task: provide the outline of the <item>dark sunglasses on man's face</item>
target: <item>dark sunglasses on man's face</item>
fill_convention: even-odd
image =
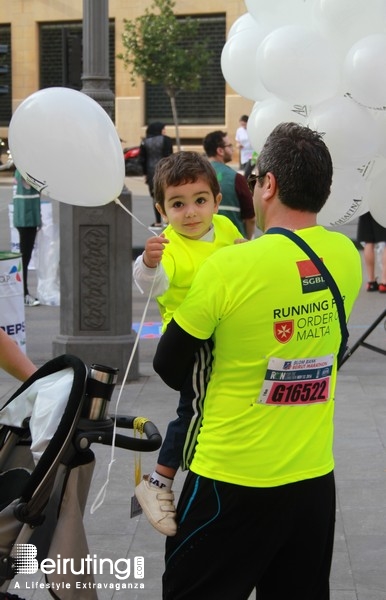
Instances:
[[[252,174],[248,176],[247,181],[248,186],[251,193],[253,194],[255,189],[256,181],[259,180],[259,181],[264,179],[265,175],[266,174],[262,175],[263,174],[258,175],[254,173],[252,173]]]

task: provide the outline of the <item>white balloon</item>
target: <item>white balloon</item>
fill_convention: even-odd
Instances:
[[[361,206],[357,214],[359,216],[364,213],[369,211],[369,196],[371,188],[372,183],[386,168],[386,157],[381,155],[377,155],[365,163],[358,166],[357,169],[363,179],[365,183],[365,193],[363,201]]]
[[[356,213],[356,217],[358,217],[364,214],[369,211],[368,198],[368,190],[367,190],[362,200],[361,204],[360,204]],[[349,219],[352,220],[354,219]]]
[[[288,25],[274,30],[264,38],[257,51],[257,66],[262,82],[269,91],[285,101],[304,104],[313,104],[321,102],[336,95],[338,89],[340,78],[338,63],[326,40],[317,32],[307,28],[296,25]]]
[[[313,23],[313,11],[316,0],[245,0],[245,4],[248,10],[255,19],[260,21],[271,30],[287,24],[303,24],[309,26]]]
[[[260,152],[268,136],[275,126],[283,122],[295,122],[304,125],[308,124],[309,107],[305,106],[294,106],[273,97],[260,102],[255,103],[249,116],[247,127],[248,134],[251,144],[255,151]]]
[[[358,165],[367,161],[377,154],[380,143],[376,122],[369,110],[359,105],[349,98],[343,97],[336,97],[311,108],[310,128],[324,134],[324,140],[329,149],[335,166]]]
[[[371,214],[378,223],[384,227],[386,227],[386,192],[385,194],[386,186],[386,168],[372,178],[370,188],[368,195],[368,205]]]
[[[264,32],[260,29],[256,23],[254,28],[250,28],[237,32],[229,38],[223,48],[221,58],[221,65],[223,76],[230,86],[240,95],[252,100],[261,100],[271,95],[262,83],[257,71],[255,60],[256,51],[261,41],[264,37]]]
[[[343,65],[343,76],[346,90],[354,100],[370,108],[386,108],[386,70],[385,66],[386,46],[386,34],[374,34],[361,39],[352,46],[347,55]]]
[[[331,193],[326,203],[318,215],[317,220],[318,224],[326,226],[339,226],[349,222],[367,210],[367,204],[366,200],[368,185],[357,169],[353,168],[348,168],[342,169],[334,167],[333,180],[331,189]]]
[[[67,88],[54,87],[41,90],[26,98],[15,111],[9,126],[9,146],[16,166],[25,179],[46,196],[70,204],[89,207],[103,205],[117,198],[123,190],[125,171],[122,147],[114,125],[104,109],[95,101],[83,93]]]
[[[250,13],[245,13],[236,20],[232,25],[228,33],[227,39],[230,39],[232,36],[241,31],[245,31],[247,29],[255,29],[257,25],[257,21],[254,18]]]
[[[328,37],[342,59],[352,45],[358,40],[370,34],[376,33],[380,33],[385,30],[386,7],[384,0],[317,0],[315,7],[315,16],[317,25],[323,34]]]
[[[373,178],[377,177],[380,173],[386,169],[386,157],[381,155],[377,155],[365,163],[361,163],[360,165],[357,165],[357,169],[361,175],[367,182],[371,182]]]
[[[383,110],[377,110],[371,111],[371,113],[376,122],[380,141],[380,144],[378,149],[378,153],[386,158],[386,108]]]

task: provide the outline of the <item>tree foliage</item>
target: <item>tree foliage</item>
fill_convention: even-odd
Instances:
[[[178,128],[178,118],[176,104],[176,97],[180,91],[193,91],[199,89],[201,76],[210,59],[210,54],[206,42],[199,40],[198,22],[188,17],[184,18],[177,18],[173,11],[175,0],[153,0],[152,6],[146,9],[144,14],[131,21],[124,19],[124,32],[121,37],[125,51],[118,55],[130,72],[132,85],[135,85],[138,78],[155,85],[162,85],[170,99],[174,123],[176,128],[176,136],[177,146],[180,147]]]

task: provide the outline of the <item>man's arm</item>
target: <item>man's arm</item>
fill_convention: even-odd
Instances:
[[[172,319],[165,332],[161,337],[153,360],[153,367],[167,385],[176,390],[180,390],[186,378],[187,373],[196,353],[205,340],[199,339],[192,336],[185,331]]]
[[[249,241],[254,238],[256,226],[256,220],[253,203],[253,199],[246,180],[242,174],[238,173],[237,172],[235,180],[235,190],[239,200],[240,208],[240,216],[244,223],[246,232],[246,236]]]
[[[243,220],[245,228],[247,241],[248,240],[252,240],[254,238],[256,231],[256,219],[255,217],[251,219],[245,219]]]
[[[173,143],[172,139],[168,136],[164,135],[163,153],[163,157],[166,157],[172,154],[173,154]]]
[[[4,330],[0,328],[0,367],[8,373],[23,382],[27,380],[37,369],[37,368],[23,352],[12,338],[6,334]]]

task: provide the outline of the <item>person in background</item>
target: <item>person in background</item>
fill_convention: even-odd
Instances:
[[[255,236],[256,222],[252,197],[245,178],[242,174],[238,173],[227,164],[232,161],[233,155],[233,145],[230,141],[227,133],[219,130],[207,134],[205,138],[203,144],[205,152],[213,167],[215,169],[220,186],[222,195],[222,201],[219,209],[219,213],[228,217],[249,241]]]
[[[31,307],[41,304],[38,299],[30,295],[28,287],[28,267],[32,254],[38,229],[41,227],[41,204],[39,192],[28,183],[16,168],[15,175],[15,181],[13,191],[13,221],[14,227],[19,231],[20,247],[20,251],[22,255],[23,278],[24,304]]]
[[[254,590],[260,599],[328,600],[335,522],[335,495],[333,441],[333,424],[338,355],[343,339],[334,296],[311,259],[297,243],[285,235],[285,230],[294,231],[324,262],[344,299],[345,319],[349,317],[362,284],[361,257],[349,237],[317,225],[317,216],[330,194],[333,170],[330,153],[320,134],[295,123],[281,123],[270,133],[259,155],[255,173],[250,179],[258,225],[265,234],[250,242],[220,249],[202,264],[183,303],[177,308],[158,345],[153,363],[155,370],[171,388],[180,390],[193,355],[209,337],[214,339],[213,363],[205,397],[203,417],[195,452],[177,507],[177,535],[166,539],[165,571],[163,577],[163,600],[219,599],[246,600]]]
[[[248,117],[247,115],[241,115],[239,122],[239,127],[237,128],[235,137],[237,148],[239,149],[240,157],[240,170],[245,171],[247,167],[248,163],[252,158],[253,150],[252,146],[249,140],[247,129]]]
[[[381,293],[386,293],[386,228],[380,225],[372,216],[370,212],[368,212],[358,218],[357,239],[358,243],[364,243],[364,259],[367,278],[366,290],[369,292],[377,291]],[[381,252],[381,283],[376,276],[376,244],[384,243]]]
[[[14,340],[0,327],[0,368],[4,370],[11,375],[23,382],[27,380],[37,369],[37,368],[31,361],[22,351]]]
[[[248,178],[252,173],[255,167],[257,162],[258,154],[256,151],[254,151],[251,158],[248,162],[245,169],[244,174],[245,177],[248,181]]]
[[[133,273],[135,281],[144,291],[153,295],[157,300],[165,329],[175,310],[187,293],[196,273],[205,259],[220,248],[243,240],[241,234],[230,220],[216,214],[221,200],[220,188],[214,170],[206,158],[195,152],[186,151],[176,153],[158,162],[154,179],[156,205],[168,225],[160,237],[153,236],[147,240],[143,254],[135,262]],[[208,340],[192,360],[191,368],[180,396],[177,412],[178,418],[169,423],[155,469],[150,475],[145,476],[136,489],[135,494],[151,524],[160,532],[170,536],[176,534],[175,508],[172,486],[175,475],[179,467],[188,468],[194,451],[196,438],[200,425],[206,384],[210,371],[212,359],[212,341]]]
[[[145,177],[145,180],[148,186],[150,195],[153,201],[153,208],[155,217],[155,221],[150,227],[160,229],[163,227],[160,213],[156,209],[154,197],[154,175],[156,166],[160,159],[168,156],[173,153],[173,143],[171,138],[165,134],[165,124],[161,122],[154,122],[148,125],[145,138],[142,142],[140,148],[140,159]]]

